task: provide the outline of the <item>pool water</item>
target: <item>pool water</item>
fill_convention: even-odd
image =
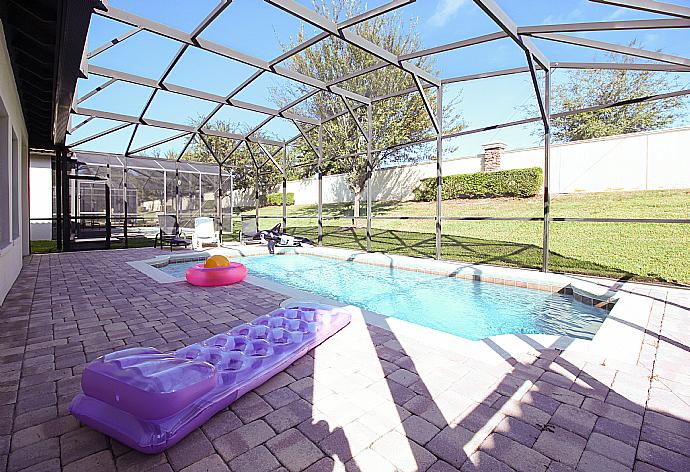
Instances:
[[[573,297],[556,293],[441,276],[306,255],[236,257],[231,260],[246,264],[249,274],[360,307],[380,314],[397,318],[473,340],[504,334],[549,334],[591,339],[607,315],[605,310],[578,302]],[[182,279],[187,268],[198,262],[168,264],[160,270]]]

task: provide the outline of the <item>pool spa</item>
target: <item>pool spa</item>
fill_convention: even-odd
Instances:
[[[539,334],[565,336],[571,338],[592,339],[609,313],[612,303],[604,303],[598,307],[592,298],[574,296],[571,289],[556,290],[552,287],[538,285],[539,289],[529,287],[528,283],[501,283],[491,277],[492,283],[483,282],[477,277],[468,278],[428,273],[413,267],[408,269],[311,254],[288,253],[279,255],[257,255],[233,257],[231,260],[243,263],[251,276],[361,308],[382,315],[402,320],[470,340],[480,340],[494,336],[508,334]],[[196,254],[193,259],[171,260],[164,264],[157,264],[159,270],[176,280],[184,280],[185,271],[204,257]]]

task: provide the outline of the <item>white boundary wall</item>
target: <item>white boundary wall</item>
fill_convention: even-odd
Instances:
[[[53,216],[53,208],[52,187],[53,189],[51,159],[48,155],[35,154],[31,154],[30,157],[29,179],[32,190],[32,198],[30,198],[30,218],[46,218],[46,220],[40,221],[32,221],[30,224],[30,234],[31,240],[51,240],[53,226],[51,219]],[[41,198],[33,197],[38,194]]]
[[[631,134],[556,145],[551,146],[551,193],[565,193],[690,188],[690,127]],[[409,200],[413,198],[413,191],[421,179],[435,176],[436,166],[435,161],[399,166],[374,171],[372,200]],[[543,146],[504,152],[500,169],[510,169],[530,167],[543,167],[544,155]],[[333,175],[323,177],[323,203],[351,202],[353,196],[346,183],[345,175]],[[473,156],[445,157],[443,164],[444,176],[482,171],[483,154]],[[314,178],[288,182],[287,191],[295,193],[295,204],[317,204],[318,180]],[[253,201],[248,192],[243,195],[235,194],[239,205],[252,205]]]

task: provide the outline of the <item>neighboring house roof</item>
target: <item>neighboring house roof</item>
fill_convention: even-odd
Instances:
[[[33,148],[51,149],[64,144],[70,110],[80,69],[91,14],[95,8],[104,8],[100,0],[7,0],[0,3],[0,12],[17,88],[29,137],[29,145]]]

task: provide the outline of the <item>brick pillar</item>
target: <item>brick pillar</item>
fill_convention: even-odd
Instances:
[[[482,163],[483,171],[487,172],[500,170],[502,155],[507,146],[505,143],[499,142],[494,142],[481,145],[484,147],[484,155]]]

